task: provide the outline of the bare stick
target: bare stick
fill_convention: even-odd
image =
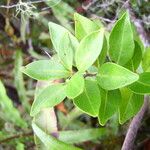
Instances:
[[[0,8],[4,8],[9,9],[17,7],[19,4],[20,6],[19,1],[18,3],[11,5],[0,5]],[[33,1],[25,2],[24,3],[30,4],[34,4],[38,3],[47,2],[46,0],[38,0],[36,1],[35,1],[31,2]]]
[[[132,119],[134,120],[132,120],[127,132],[122,148],[122,150],[133,150],[133,147],[136,136],[139,128],[141,124],[142,119],[148,107],[148,104],[149,96],[145,96],[144,101],[144,103],[141,109],[137,115]]]

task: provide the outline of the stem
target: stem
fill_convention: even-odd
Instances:
[[[133,150],[133,147],[136,136],[139,128],[141,124],[142,119],[145,113],[148,108],[148,106],[149,96],[145,96],[144,101],[144,103],[141,109],[137,115],[135,116],[131,122],[126,135],[123,145],[121,150]]]
[[[7,138],[0,141],[0,144],[8,142],[15,139],[27,137],[33,136],[33,132],[32,131],[28,133],[26,133],[18,134]]]
[[[95,77],[96,75],[96,73],[87,73],[83,76],[86,78],[87,77]]]

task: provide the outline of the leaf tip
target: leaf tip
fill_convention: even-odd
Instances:
[[[119,118],[119,123],[122,125],[126,122],[124,121],[120,119]]]
[[[106,122],[106,121],[101,119],[98,117],[99,124],[102,126],[105,126]]]

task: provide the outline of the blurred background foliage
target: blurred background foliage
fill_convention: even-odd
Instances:
[[[34,1],[21,1],[26,3],[28,7],[22,6],[20,11],[16,5],[19,1],[13,0],[1,0],[0,3],[0,81],[0,150],[31,150],[35,149],[34,139],[31,124],[32,119],[29,114],[30,109],[33,99],[36,83],[35,81],[23,75],[20,71],[21,66],[29,63],[35,60],[47,58],[55,54],[50,39],[48,29],[48,22],[53,21],[64,26],[73,32],[73,20],[72,20],[74,12],[77,12],[94,20],[104,25],[109,30],[124,8],[126,1],[120,0],[61,0],[57,5],[53,5],[52,2],[36,0]],[[114,116],[107,124],[105,127],[101,127],[101,130],[89,130],[79,131],[78,134],[73,132],[69,133],[60,133],[62,140],[70,134],[74,137],[70,142],[75,143],[80,147],[87,150],[98,150],[102,149],[111,150],[115,150],[120,149],[127,128],[128,122],[121,127],[118,123],[117,116]],[[91,128],[91,129],[100,127],[97,119],[87,116],[74,107],[71,101],[65,101],[54,108],[57,115],[57,122],[59,131],[88,129]],[[131,0],[131,7],[137,19],[139,19],[148,35],[150,35],[150,4],[149,0]],[[145,148],[146,150],[150,149],[150,129],[149,124],[150,122],[149,111],[144,119],[143,123],[136,140],[137,149]]]

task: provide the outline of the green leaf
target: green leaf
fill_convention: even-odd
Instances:
[[[132,21],[131,23],[133,34],[134,40],[137,42],[141,49],[142,53],[142,56],[145,50],[145,48],[142,41],[141,40],[140,36],[139,38],[139,33],[137,32],[137,28],[134,24]]]
[[[150,47],[148,48],[147,48],[144,54],[142,62],[142,67],[145,72],[150,72]]]
[[[81,40],[83,41],[81,41],[75,56],[76,65],[79,71],[83,72],[89,68],[95,61],[99,55],[101,51],[103,43],[104,29],[102,29],[99,31],[93,32],[84,38]]]
[[[106,38],[105,35],[103,41],[104,39],[103,44],[103,46],[100,54],[98,58],[98,66],[101,66],[105,61],[108,49],[108,43]]]
[[[84,37],[92,32],[100,29],[100,28],[96,23],[85,17],[77,13],[74,14],[75,28],[75,36],[80,40],[84,38]]]
[[[133,33],[130,21],[129,14],[126,12],[116,23],[110,35],[109,42],[109,52],[111,59],[117,63],[118,64],[123,65],[127,63],[132,57],[134,52],[134,42]]]
[[[74,48],[69,34],[70,33],[65,32],[63,37],[62,38],[60,42],[60,47],[59,56],[63,65],[69,70],[72,70],[73,60],[74,50],[75,52],[75,46]]]
[[[74,104],[78,107],[83,111],[88,114],[94,117],[98,116],[99,110],[100,105],[101,101],[100,91],[96,81],[90,80],[85,80],[85,87],[83,93],[79,95],[79,96],[74,99]]]
[[[51,85],[47,87],[43,90],[40,93],[36,98],[34,101],[32,106],[30,115],[33,116],[34,116],[43,108],[53,107],[54,106],[58,104],[62,101],[63,101],[66,96],[66,91],[65,93],[66,87],[64,84],[53,84],[55,85]]]
[[[127,68],[133,71],[133,72],[136,71],[136,70],[138,67],[142,59],[142,51],[140,45],[139,46],[138,42],[135,41],[135,43],[134,54],[132,58],[125,66]]]
[[[141,107],[143,103],[144,97],[144,96],[132,93],[129,89],[125,88],[121,89],[122,100],[120,105],[119,112],[119,122],[122,124],[126,122],[126,121],[132,117],[137,114]]]
[[[58,54],[58,56],[59,56],[62,63],[66,68],[70,70],[72,69],[73,59],[74,59],[73,57],[75,53],[76,49],[77,49],[79,44],[77,39],[66,29],[63,27],[57,24],[50,22],[49,23],[49,28],[51,40],[55,49]]]
[[[101,98],[101,103],[99,111],[99,116],[98,116],[100,124],[103,125],[105,125],[108,120],[117,112],[118,112],[119,105],[121,101],[121,94],[119,90],[108,91],[101,89],[100,88]]]
[[[145,72],[139,75],[139,80],[130,85],[129,84],[129,88],[135,93],[142,94],[144,95],[145,94],[150,94],[150,72]]]
[[[32,127],[34,131],[34,132],[37,136],[43,143],[47,149],[48,150],[62,150],[60,149],[67,150],[81,150],[81,149],[65,143],[61,141],[58,140],[49,134],[47,134],[42,130],[34,123],[32,123]]]
[[[22,68],[22,72],[31,77],[32,78],[33,78],[37,80],[45,80],[56,79],[69,77],[71,74],[71,72],[67,71],[61,64],[53,60],[38,60],[40,61],[35,61]]]
[[[124,87],[138,80],[139,77],[138,74],[136,74],[125,68],[121,66],[114,63],[111,63],[110,62],[103,64],[99,69],[99,71],[97,75],[97,80],[100,85],[103,89],[110,90],[118,89],[119,88]]]
[[[93,129],[95,128],[91,128],[89,129],[76,130],[70,131],[63,131],[59,132],[59,140],[60,140],[67,143],[71,144],[84,142],[92,140],[95,140],[104,136],[108,134],[108,133],[107,129],[101,128]]]
[[[84,79],[82,74],[77,73],[75,74],[74,74],[68,82],[66,88],[66,94],[68,98],[73,99],[82,93],[84,89]]]
[[[4,119],[6,122],[10,122],[9,121],[22,128],[27,128],[27,123],[22,119],[18,110],[14,107],[11,99],[7,96],[5,88],[2,82],[1,81],[0,79],[0,114],[1,114],[0,118]]]

